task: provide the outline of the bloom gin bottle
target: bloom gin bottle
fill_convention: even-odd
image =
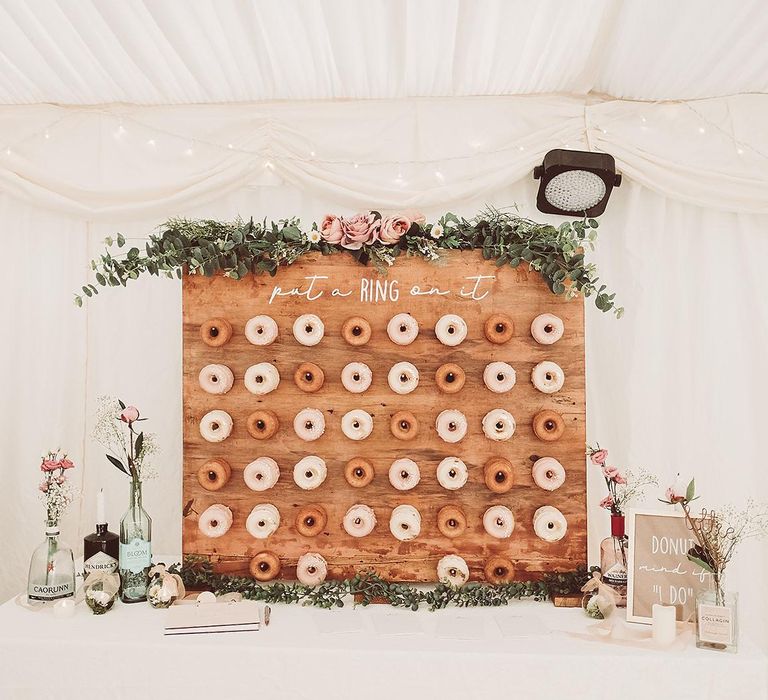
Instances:
[[[121,581],[121,600],[128,603],[146,601],[149,580],[148,576],[151,565],[151,519],[142,506],[142,490],[140,481],[132,480],[130,504],[120,523],[119,570]]]

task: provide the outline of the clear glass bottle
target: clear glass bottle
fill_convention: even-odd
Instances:
[[[738,594],[724,590],[721,585],[713,585],[710,589],[699,593],[696,600],[696,647],[721,651],[734,652],[738,651]]]
[[[142,507],[142,489],[140,480],[131,480],[130,504],[120,523],[119,569],[121,580],[121,601],[128,603],[146,601],[148,582],[148,574],[151,567],[151,518]]]
[[[38,601],[52,601],[64,598],[73,597],[75,593],[75,578],[74,559],[72,550],[59,542],[59,525],[52,521],[48,521],[46,529],[46,540],[39,545],[33,553],[30,563],[27,592],[29,600]]]
[[[625,532],[625,519],[623,515],[611,514],[611,536],[606,538],[601,542],[600,551],[600,564],[603,581],[610,586],[619,594],[620,598],[616,603],[617,607],[626,607],[627,599],[627,562],[629,542]]]

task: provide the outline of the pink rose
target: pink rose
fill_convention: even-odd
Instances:
[[[39,490],[43,493],[47,493],[49,487],[48,482],[47,480],[43,480],[40,484],[39,486]]]
[[[613,496],[609,495],[600,500],[599,507],[607,509],[611,509],[614,504]]]
[[[627,479],[626,478],[623,474],[619,473],[618,472],[614,478],[615,483],[619,484],[623,484],[622,485],[627,483]]]
[[[73,462],[67,458],[63,458],[65,459],[62,459],[60,465],[62,469],[66,469],[73,468],[74,466]]]
[[[342,228],[341,219],[334,215],[326,215],[323,220],[320,227],[320,233],[322,237],[327,243],[337,245],[341,242],[344,234]]]
[[[380,223],[371,212],[367,214],[358,214],[348,219],[341,219],[341,226],[343,233],[343,237],[339,243],[343,247],[352,250],[358,250],[365,244],[369,244],[374,242],[378,239]]]
[[[603,474],[606,478],[616,480],[616,477],[620,475],[619,469],[614,466],[603,466],[602,470]]]
[[[682,491],[677,485],[674,485],[669,487],[666,491],[666,499],[671,503],[676,503],[680,502],[685,501],[685,495]]]
[[[120,415],[120,420],[126,423],[130,424],[135,421],[139,419],[139,411],[136,407],[132,406],[127,406]]]
[[[604,464],[607,459],[608,451],[604,449],[599,449],[592,453],[590,458],[593,464],[600,466]]]
[[[56,461],[48,459],[44,459],[41,465],[41,470],[45,472],[51,472],[61,468],[62,464],[61,461]]]
[[[411,220],[403,216],[395,216],[383,220],[381,226],[381,231],[379,235],[381,242],[387,245],[396,244],[400,239],[411,227]]]

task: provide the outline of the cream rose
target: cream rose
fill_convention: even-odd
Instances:
[[[381,223],[381,229],[379,235],[379,240],[386,245],[391,245],[396,244],[405,233],[410,229],[412,222],[407,218],[403,216],[394,216],[383,220]]]

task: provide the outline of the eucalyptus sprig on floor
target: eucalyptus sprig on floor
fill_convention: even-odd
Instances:
[[[318,252],[324,255],[346,253],[364,265],[371,264],[383,273],[403,254],[438,261],[445,250],[481,250],[485,259],[495,261],[496,266],[526,264],[540,273],[553,293],[570,298],[580,295],[594,298],[597,308],[621,316],[624,309],[615,305],[615,295],[599,284],[596,266],[585,261],[584,248],[594,249],[598,225],[594,218],[565,222],[557,226],[538,223],[510,212],[488,208],[469,220],[448,212],[435,223],[414,223],[398,242],[388,245],[380,241],[352,250],[323,240],[317,222],[304,230],[296,217],[273,222],[236,219],[230,222],[176,218],[166,221],[157,233],[151,234],[142,251],[137,247],[126,248],[127,242],[122,234],[106,239],[106,250],[90,263],[96,281],[82,286],[82,293],[75,294],[75,303],[81,307],[84,296],[93,297],[104,286],[119,287],[144,275],[182,278],[182,274],[223,275],[240,280],[250,273],[275,275],[280,266],[290,265],[306,253]]]

